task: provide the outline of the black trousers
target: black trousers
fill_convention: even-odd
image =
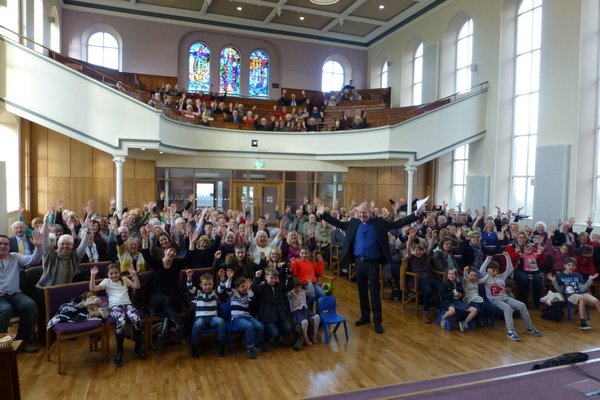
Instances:
[[[380,292],[380,260],[365,260],[355,257],[356,277],[358,287],[361,315],[361,319],[369,320],[372,312],[372,319],[375,324],[381,324],[382,320],[382,308]]]

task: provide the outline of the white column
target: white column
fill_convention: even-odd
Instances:
[[[118,210],[122,210],[123,204],[123,198],[122,200],[123,195],[122,191],[123,175],[123,165],[126,160],[124,156],[114,156],[113,160],[116,166],[116,193],[115,197],[116,203],[116,207]]]
[[[411,214],[412,212],[413,191],[413,187],[414,173],[417,169],[417,167],[413,165],[406,165],[405,168],[408,174],[407,187],[407,214]]]

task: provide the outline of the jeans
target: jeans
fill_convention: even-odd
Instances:
[[[271,338],[275,338],[280,336],[283,337],[290,333],[292,328],[290,322],[286,320],[275,322],[264,322],[264,331],[265,341]]]
[[[0,332],[7,332],[10,320],[14,309],[20,313],[20,318],[17,336],[17,339],[21,339],[26,343],[32,342],[33,327],[35,322],[36,308],[35,302],[30,298],[22,293],[16,293],[12,294],[5,294],[4,296],[0,296]]]
[[[542,271],[528,272],[517,268],[514,272],[514,279],[517,285],[519,300],[527,305],[528,301],[530,283],[533,291],[533,302],[536,308],[540,306],[540,299],[542,295],[542,290],[544,282],[544,274]]]
[[[238,328],[244,330],[247,348],[251,349],[255,347],[255,344],[260,347],[264,346],[263,345],[263,333],[264,329],[263,324],[254,318],[250,316],[243,316],[233,319],[233,325]]]
[[[443,289],[443,283],[439,280],[432,276],[428,276],[424,277],[419,275],[419,289],[422,296],[423,308],[426,313],[429,309],[430,302],[434,291],[437,291],[439,294]]]
[[[312,283],[314,290],[314,294],[307,295],[307,308],[312,311],[314,311],[314,304],[315,300],[326,295],[322,287],[316,282],[315,282],[313,283]],[[309,286],[307,285],[309,284],[301,286],[305,289]]]
[[[226,327],[225,323],[223,319],[217,316],[208,316],[204,317],[198,317],[194,320],[192,328],[191,337],[191,344],[198,344],[200,341],[200,336],[203,330],[210,326],[212,328],[216,329],[217,333],[217,338],[219,342],[225,342],[226,338]]]

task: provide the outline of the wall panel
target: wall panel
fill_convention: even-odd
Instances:
[[[136,160],[130,159],[126,159],[125,163],[123,165],[123,178],[135,178],[135,168]]]
[[[94,178],[92,184],[92,196],[95,201],[95,206],[98,212],[102,213],[102,215],[106,214],[109,208],[110,204],[110,199],[114,194],[115,189],[114,182],[113,178]],[[122,186],[126,187],[125,181]]]
[[[90,178],[94,175],[92,173],[93,159],[93,148],[83,143],[79,142],[75,140],[71,140],[71,176],[76,177],[83,177]]]
[[[139,207],[145,203],[155,200],[157,198],[156,193],[156,189],[155,180],[151,178],[135,178],[135,194],[134,203],[136,207]]]
[[[82,207],[78,204],[73,203],[71,199],[71,177],[63,177],[59,178],[55,177],[48,177],[48,201],[54,203],[59,200],[64,200],[65,208],[76,211],[79,215]],[[42,213],[43,208],[37,211]]]
[[[45,127],[35,124],[31,124],[31,144],[30,148],[31,154],[31,170],[32,176],[43,177],[48,176],[48,131]]]
[[[380,184],[388,184],[392,183],[392,176],[391,167],[378,167],[377,170],[377,183]]]
[[[93,152],[93,178],[114,178],[114,164],[112,160],[113,156],[100,150],[94,149]]]
[[[70,145],[71,139],[52,130],[48,130],[48,177],[54,177],[59,178],[71,176],[70,151]]]
[[[155,164],[153,161],[141,160],[135,160],[135,177],[136,179],[140,178],[145,179],[155,179]]]

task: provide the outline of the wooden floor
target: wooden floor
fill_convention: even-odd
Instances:
[[[500,320],[495,328],[481,327],[462,333],[457,329],[448,332],[435,325],[426,325],[410,310],[402,311],[399,303],[387,299],[388,290],[384,302],[384,335],[375,334],[371,326],[354,327],[353,321],[358,317],[358,307],[356,285],[337,278],[335,292],[338,299],[338,311],[349,318],[350,341],[346,342],[342,332],[326,346],[322,342],[294,353],[290,348],[272,346],[267,353],[258,353],[257,360],[248,360],[239,340],[235,341],[233,353],[221,359],[212,353],[213,346],[203,349],[200,359],[191,359],[186,345],[171,345],[158,352],[152,351],[148,360],[132,359],[132,342],[126,342],[126,355],[123,367],[117,368],[110,362],[101,361],[99,353],[89,353],[87,344],[80,340],[67,343],[64,351],[65,375],[58,375],[56,361],[47,362],[45,350],[35,354],[19,354],[19,365],[22,399],[47,399],[148,399],[295,399],[430,378],[550,357],[564,352],[589,350],[600,347],[600,318],[593,313],[590,331],[580,331],[575,321],[552,322],[541,319],[538,311],[530,311],[536,325],[545,335],[539,338],[525,334],[522,320],[516,320],[516,327],[523,337],[522,342],[512,342],[506,338],[504,325]]]

